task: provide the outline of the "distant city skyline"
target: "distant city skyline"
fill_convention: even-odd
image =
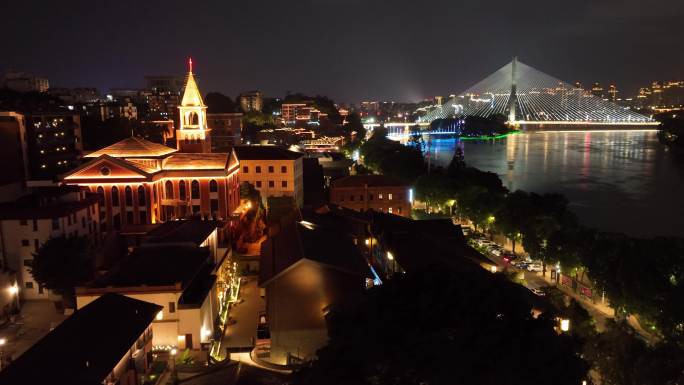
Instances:
[[[0,31],[9,38],[0,59],[0,71],[15,69],[48,78],[52,87],[96,87],[106,93],[111,88],[143,87],[145,75],[184,74],[187,57],[194,57],[197,76],[205,92],[218,91],[233,97],[245,90],[259,89],[266,95],[283,95],[288,91],[327,95],[339,102],[370,100],[416,101],[436,95],[461,92],[515,56],[557,78],[570,82],[615,84],[623,95],[634,94],[652,81],[684,78],[684,51],[674,50],[683,35],[677,22],[684,14],[684,6],[679,0],[661,0],[644,9],[639,0],[594,2],[587,0],[550,4],[539,0],[530,1],[524,6],[501,0],[460,4],[442,1],[421,4],[421,8],[406,0],[393,1],[325,0],[295,2],[226,3],[189,7],[187,2],[139,3],[127,1],[95,6],[86,2],[31,4],[11,1],[0,6],[4,15],[30,15],[30,17],[9,17],[0,27]]]

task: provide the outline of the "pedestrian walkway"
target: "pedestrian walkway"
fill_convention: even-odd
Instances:
[[[8,324],[0,330],[0,338],[5,338],[5,343],[2,347],[3,356],[15,359],[25,352],[38,341],[44,337],[49,331],[61,323],[67,316],[57,311],[52,301],[38,300],[32,300],[23,303],[19,314],[13,323]]]
[[[221,346],[225,349],[228,348],[241,348],[252,347],[256,337],[259,313],[265,311],[265,301],[260,295],[257,276],[242,277],[248,281],[241,284],[238,303],[233,304],[229,314],[235,322],[233,325],[229,324],[226,328]]]

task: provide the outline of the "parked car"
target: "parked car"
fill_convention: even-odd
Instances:
[[[516,255],[509,252],[502,252],[501,255],[502,260],[506,261],[504,262],[509,262],[514,260],[518,258],[517,257]]]
[[[535,294],[539,296],[545,296],[546,294],[542,289],[538,288],[531,288],[530,290]]]
[[[524,261],[519,261],[514,264],[515,267],[521,269],[526,269],[529,263]]]
[[[542,265],[540,264],[534,263],[527,265],[527,270],[531,272],[541,272],[542,270]]]
[[[502,254],[503,250],[499,247],[492,247],[489,252],[493,255],[496,256],[500,256]]]

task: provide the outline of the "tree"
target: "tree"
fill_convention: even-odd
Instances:
[[[205,103],[207,106],[207,113],[227,113],[238,112],[239,107],[237,103],[235,102],[229,97],[223,94],[216,92],[209,92],[204,99]]]
[[[44,287],[68,298],[73,298],[75,287],[83,284],[92,278],[94,270],[94,247],[89,237],[62,236],[49,239],[33,255],[34,259],[29,271],[37,283]]]
[[[576,353],[572,338],[554,333],[552,319],[544,316],[533,317],[523,289],[499,275],[492,275],[478,267],[459,271],[441,266],[396,276],[383,285],[366,291],[361,299],[333,305],[327,317],[329,339],[327,345],[318,351],[318,358],[312,365],[296,374],[295,383],[300,384],[509,384],[580,384],[585,377],[587,365]]]
[[[346,122],[343,127],[343,131],[345,136],[351,140],[353,133],[354,142],[360,142],[364,140],[366,135],[366,130],[361,121],[359,114],[355,112],[351,112],[346,118]]]

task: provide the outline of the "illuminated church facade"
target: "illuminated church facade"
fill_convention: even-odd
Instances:
[[[211,132],[207,126],[206,109],[192,71],[192,61],[190,61],[190,69],[180,109],[180,124],[176,132],[176,149],[135,137],[128,138],[85,156],[89,161],[62,177],[65,184],[85,186],[100,197],[101,230],[120,229],[123,225],[140,224],[151,224],[194,215],[215,219],[228,219],[230,215],[239,205],[239,162],[234,152],[224,153],[211,153]]]

